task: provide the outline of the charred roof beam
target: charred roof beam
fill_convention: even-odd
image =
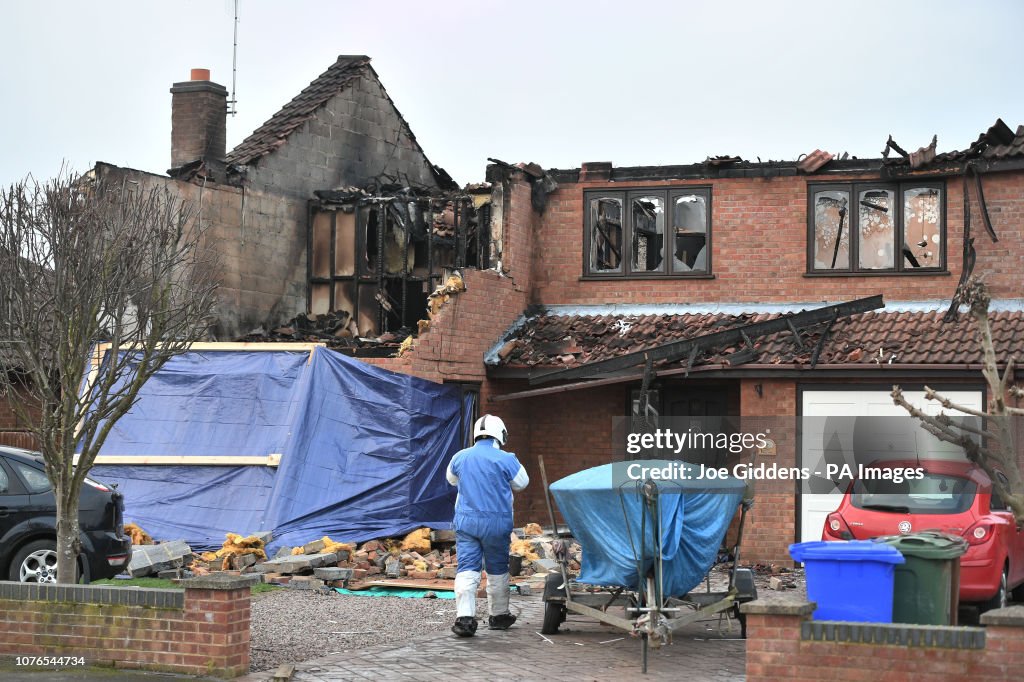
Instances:
[[[771,320],[756,322],[688,339],[670,342],[656,347],[567,369],[562,369],[546,372],[530,378],[529,383],[535,385],[557,380],[586,379],[633,367],[646,362],[675,362],[689,357],[688,367],[699,351],[729,345],[743,341],[745,337],[757,337],[831,321],[856,314],[884,307],[883,296],[877,295],[805,311],[784,315]]]

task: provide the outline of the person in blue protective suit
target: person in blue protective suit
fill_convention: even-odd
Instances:
[[[508,433],[501,419],[492,415],[484,415],[475,422],[473,433],[475,444],[455,454],[447,469],[447,481],[458,488],[454,522],[456,537],[457,570],[455,584],[457,615],[452,631],[460,637],[470,637],[476,633],[476,595],[483,570],[487,573],[487,594],[489,609],[489,629],[506,630],[515,622],[516,616],[509,613],[509,576],[508,569],[510,538],[513,527],[512,494],[526,487],[529,481],[526,471],[514,454],[501,450],[507,441]]]

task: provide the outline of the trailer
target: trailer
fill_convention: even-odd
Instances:
[[[539,462],[552,528],[556,528],[552,495],[561,502],[559,506],[571,533],[582,546],[584,563],[579,578],[570,580],[564,543],[556,543],[555,552],[560,572],[546,577],[542,634],[556,634],[570,611],[620,629],[641,640],[641,671],[647,673],[648,649],[670,644],[674,631],[715,614],[732,615],[741,624],[741,636],[746,637],[745,618],[738,606],[757,598],[752,570],[738,565],[746,515],[753,503],[743,482],[720,480],[711,485],[653,479],[617,480],[607,465],[574,474],[549,487],[543,461]],[[736,542],[725,552],[731,559],[727,590],[711,591],[708,574],[720,555],[721,544],[738,507],[740,514]],[[651,459],[643,463],[649,471],[666,463]],[[623,616],[610,610],[617,607],[623,608]]]

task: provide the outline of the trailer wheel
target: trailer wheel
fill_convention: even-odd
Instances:
[[[544,635],[557,634],[560,624],[565,621],[566,613],[566,607],[558,602],[546,601],[544,615],[541,631]]]
[[[561,574],[550,574],[545,579],[545,584],[543,596],[545,607],[541,634],[556,634],[561,623],[565,621],[567,610],[562,600],[566,597],[567,586],[563,584],[563,578]]]

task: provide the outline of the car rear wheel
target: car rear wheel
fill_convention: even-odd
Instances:
[[[20,582],[57,583],[57,561],[56,542],[51,540],[38,540],[27,544],[16,553],[10,565],[9,572],[9,580]],[[81,578],[83,574],[82,565],[77,565],[76,576]]]
[[[1024,583],[1022,583],[1011,591],[1011,596],[1014,602],[1019,602],[1024,603]]]
[[[987,602],[983,605],[982,610],[987,611],[995,609],[1004,608],[1008,605],[1008,567],[1004,564],[1000,580],[999,588],[996,594]]]

